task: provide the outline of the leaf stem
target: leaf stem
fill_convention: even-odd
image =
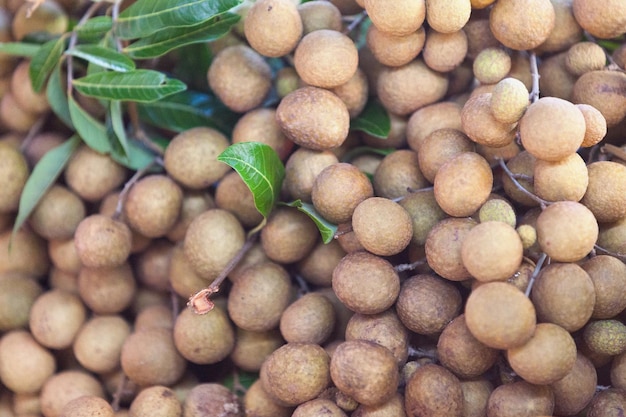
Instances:
[[[536,279],[543,265],[543,264],[547,258],[547,254],[546,253],[542,253],[537,263],[529,280],[528,286],[527,287],[525,293],[526,296],[529,297],[533,286]]]
[[[38,118],[36,122],[32,125],[27,134],[22,141],[20,148],[20,152],[24,152],[32,142],[35,137],[39,134],[43,127],[48,117],[48,113],[45,113]]]
[[[506,174],[518,189],[527,196],[538,203],[542,210],[551,203],[543,199],[532,193],[522,186],[516,178],[516,174],[513,173],[508,167],[502,158],[496,158],[500,166]]]
[[[540,94],[539,82],[540,76],[538,72],[537,56],[535,52],[530,52],[529,56],[532,81],[532,90],[530,94],[530,99],[532,103],[536,102],[539,98]]]

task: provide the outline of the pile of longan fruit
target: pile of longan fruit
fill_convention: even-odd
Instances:
[[[73,135],[51,114],[45,94],[35,94],[28,79],[29,60],[0,55],[0,370],[0,417],[230,417],[514,417],[549,416],[624,417],[626,404],[626,0],[329,0],[261,0],[244,2],[236,11],[243,18],[227,35],[207,45],[214,57],[206,75],[211,90],[227,108],[241,115],[230,136],[206,126],[177,133],[162,131],[171,140],[162,156],[162,170],[137,176],[109,157],[80,144],[56,183],[47,191],[23,227],[11,235],[24,185],[40,158]],[[302,200],[339,229],[327,245],[310,217],[294,208],[277,204],[259,234],[248,234],[264,220],[241,176],[217,158],[230,144],[259,141],[272,147],[286,166],[280,201]],[[0,40],[18,41],[31,32],[63,33],[81,0],[47,0],[27,19],[28,2],[1,0]],[[384,139],[349,127],[375,99],[390,117],[390,134]],[[189,297],[208,287],[227,267],[231,270],[205,315],[185,306]],[[104,117],[98,102],[78,95],[77,100],[95,117]],[[252,374],[254,381],[248,388],[238,380]]]

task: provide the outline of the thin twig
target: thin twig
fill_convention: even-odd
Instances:
[[[128,193],[134,184],[150,170],[154,165],[159,164],[159,159],[161,158],[156,157],[151,163],[147,164],[143,169],[137,170],[133,176],[126,182],[122,190],[119,195],[117,203],[116,209],[112,216],[113,219],[119,219],[121,215],[123,210],[123,206]]]
[[[624,161],[626,161],[626,150],[623,149],[617,146],[609,144],[604,144],[600,149],[601,152],[610,154]]]
[[[421,259],[412,263],[404,264],[399,264],[393,267],[396,272],[412,271],[423,265],[426,264],[427,260],[425,259]]]
[[[542,253],[537,263],[529,280],[528,286],[527,287],[525,293],[526,296],[529,297],[533,286],[536,279],[543,265],[543,264],[547,258],[547,254],[546,253]]]
[[[598,245],[594,245],[594,249],[597,251],[600,251],[607,255],[609,255],[615,257],[624,261],[626,261],[626,254],[615,252],[610,251]]]
[[[45,113],[38,118],[36,122],[32,125],[27,134],[20,145],[20,149],[23,153],[33,140],[41,131],[48,117],[49,113]]]
[[[154,143],[149,137],[145,131],[141,126],[140,120],[137,107],[136,102],[127,102],[127,112],[129,116],[131,123],[133,127],[133,133],[134,137],[150,150],[156,154],[162,156],[165,154],[162,148]]]
[[[542,210],[551,203],[546,200],[542,199],[529,191],[519,183],[515,177],[515,174],[508,167],[502,158],[496,158],[500,166],[509,178],[520,191],[533,200],[537,202],[540,206]]]
[[[73,59],[72,55],[67,55],[67,93],[68,99],[72,94],[73,68]],[[81,18],[75,28],[77,28],[85,24],[103,3],[99,2],[95,2],[88,8],[86,12]],[[78,34],[76,30],[74,30],[71,35],[68,47],[68,51],[69,50],[73,49],[76,45],[78,41]]]
[[[122,374],[121,380],[119,382],[117,388],[115,392],[112,396],[112,401],[111,406],[115,412],[120,411],[120,404],[122,396],[126,387],[126,384],[128,380],[126,375]]]
[[[530,99],[532,103],[536,102],[539,98],[540,94],[539,82],[540,76],[538,70],[537,57],[535,52],[530,52],[529,56],[530,62],[532,82],[532,90],[530,94]]]
[[[367,12],[368,11],[364,10],[363,11],[359,13],[351,23],[344,29],[343,34],[347,35],[350,33],[364,21],[367,16]]]

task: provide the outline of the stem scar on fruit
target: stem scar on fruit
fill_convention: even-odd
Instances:
[[[201,315],[206,314],[211,311],[214,307],[214,303],[209,298],[212,294],[219,291],[211,288],[207,288],[200,291],[189,298],[187,305],[197,314]]]

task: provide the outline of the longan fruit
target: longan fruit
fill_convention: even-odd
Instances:
[[[306,257],[297,263],[297,267],[299,274],[308,282],[317,286],[321,286],[326,287],[331,286],[332,280],[332,273],[335,267],[346,254],[337,240],[333,240],[327,244],[319,241]]]
[[[481,342],[490,347],[498,349],[508,349],[523,345],[532,337],[536,324],[536,314],[534,306],[524,293],[511,284],[500,282],[489,282],[475,288],[471,293],[466,302],[465,311],[466,324],[473,336]]]
[[[204,383],[194,386],[188,393],[184,401],[183,408],[183,416],[188,417],[220,416],[221,417],[240,417],[242,413],[240,401],[236,395],[223,385],[216,383]]]
[[[554,396],[549,386],[545,386],[532,384],[525,381],[518,381],[501,385],[495,388],[489,397],[487,409],[487,416],[493,415],[505,417],[510,417],[527,415],[546,416],[552,416],[555,405]]]
[[[187,363],[185,359],[177,350],[174,341],[174,337],[171,329],[159,328],[151,328],[130,334],[123,344],[120,358],[121,366],[128,379],[140,386],[157,385],[172,385],[181,378],[185,370]]]
[[[4,127],[10,130],[21,134],[25,134],[33,127],[37,120],[38,116],[35,114],[28,112],[20,107],[15,100],[14,95],[11,91],[5,91],[0,100],[0,121]]]
[[[86,210],[84,202],[77,195],[67,188],[61,185],[54,184],[41,198],[31,214],[29,218],[29,223],[38,234],[49,240],[58,239],[62,240],[72,238],[78,225],[86,217]]]
[[[282,99],[276,110],[276,118],[280,127],[286,136],[296,144],[314,150],[329,150],[339,147],[347,139],[349,128],[349,113],[345,104],[338,96],[331,92],[321,88],[306,86],[291,92]]]
[[[107,417],[115,417],[116,414],[111,405],[103,398],[95,396],[82,396],[72,400],[65,404],[61,410],[61,415],[64,417],[88,417],[92,416]]]
[[[442,277],[452,281],[462,281],[472,277],[463,264],[461,254],[462,242],[469,232],[477,223],[472,218],[447,218],[440,221],[431,229],[426,238],[425,245],[425,253],[428,264],[436,273]]]
[[[392,199],[408,195],[410,190],[415,190],[426,187],[428,184],[421,172],[418,166],[418,158],[419,154],[411,150],[402,149],[393,152],[385,156],[375,170],[373,178],[374,191],[377,196]]]
[[[481,207],[478,212],[478,219],[481,224],[490,221],[500,221],[514,228],[517,222],[516,214],[511,204],[506,200],[502,198],[489,198]]]
[[[463,264],[470,274],[476,279],[482,282],[505,280],[514,274],[521,265],[523,254],[523,247],[522,242],[517,232],[511,225],[498,221],[487,221],[479,224],[472,228],[464,238],[461,247],[461,256]]]
[[[35,233],[28,227],[22,227],[14,234],[10,229],[0,234],[0,273],[13,272],[23,273],[35,277],[41,277],[49,271],[50,263],[45,240]]]
[[[265,262],[251,266],[242,272],[241,276],[235,281],[228,296],[228,313],[235,324],[240,328],[251,331],[267,331],[277,327],[280,321],[280,317],[291,301],[292,293],[290,277],[286,270],[278,264],[271,262]]]
[[[493,117],[497,120],[503,123],[516,123],[522,116],[529,105],[529,93],[524,84],[520,81],[510,76],[499,81],[494,88],[491,95],[490,106]]]
[[[620,71],[601,70],[588,72],[579,77],[574,83],[571,98],[574,103],[587,104],[591,105],[600,111],[604,117],[609,128],[618,125],[626,116],[626,97],[618,92],[626,87],[626,74]]]
[[[364,340],[353,340],[340,343],[335,350],[330,361],[330,375],[335,386],[361,404],[373,406],[385,403],[395,394],[399,381],[399,374],[396,360],[391,351],[376,343]]]
[[[431,364],[427,364],[417,368],[415,372],[411,377],[408,382],[405,389],[405,407],[407,415],[440,416],[461,417],[463,414],[463,394],[460,381],[454,374],[442,366]]]
[[[483,157],[473,152],[466,152],[458,155],[444,164],[437,172],[434,182],[434,193],[438,204],[448,215],[456,217],[464,217],[473,214],[487,200],[493,185],[493,174],[489,165]]]
[[[598,255],[586,261],[581,265],[582,269],[586,271],[593,283],[595,295],[595,303],[593,309],[592,317],[598,319],[606,319],[614,317],[626,308],[626,265],[618,259],[612,256],[604,255]]]
[[[390,120],[390,132],[386,138],[381,138],[362,132],[361,137],[364,144],[375,148],[387,148],[392,147],[397,149],[406,148],[407,140],[406,132],[407,122],[407,117],[396,115],[391,113],[389,114]]]
[[[93,375],[81,370],[63,370],[49,377],[44,384],[40,393],[41,411],[45,417],[61,417],[63,407],[71,401],[78,398],[86,396],[92,396],[104,398],[104,391],[101,383]]]
[[[615,319],[605,319],[587,323],[583,330],[583,338],[586,345],[594,352],[613,356],[618,355],[626,351],[626,325]]]
[[[311,193],[315,179],[320,172],[328,166],[339,162],[336,156],[331,151],[316,151],[304,148],[299,148],[289,156],[285,166],[285,174],[284,185],[293,199],[299,199],[305,202],[311,202]]]
[[[504,123],[496,119],[492,112],[491,107],[492,93],[474,94],[464,105],[461,114],[463,131],[470,139],[478,144],[493,147],[503,147],[508,145],[514,141],[516,132],[515,124],[511,123]]]
[[[446,76],[429,68],[422,59],[416,59],[402,66],[396,67],[383,67],[378,77],[376,89],[378,96],[385,108],[392,113],[403,116],[412,113],[420,108],[438,101],[445,96],[448,86],[448,80]],[[385,8],[389,6],[385,2]]]
[[[347,254],[334,269],[332,279],[332,287],[337,297],[347,307],[354,312],[364,314],[374,314],[383,312],[393,305],[400,291],[400,281],[397,273],[389,261],[365,251],[360,251]]]
[[[356,14],[363,11],[363,0],[331,0],[330,2],[334,5],[340,10],[342,14],[347,16]]]
[[[244,271],[251,266],[262,263],[263,262],[270,261],[269,259],[263,250],[261,245],[257,240],[245,254],[241,260],[238,263],[231,271],[228,275],[228,278],[233,282],[237,281]]]
[[[103,316],[95,316],[85,322],[78,332],[72,346],[74,354],[78,362],[87,370],[101,374],[114,371],[120,366],[120,355],[123,344],[126,338],[131,332],[130,326],[124,318],[118,315],[105,315]]]
[[[288,343],[274,351],[263,364],[260,373],[260,379],[264,390],[281,405],[293,407],[317,397],[331,382],[330,369],[330,358],[323,348],[316,344],[308,343]]]
[[[615,388],[608,388],[597,393],[589,403],[586,409],[588,417],[618,417],[626,407],[626,393],[624,390]]]
[[[606,224],[602,224],[597,242],[598,246],[614,253],[626,253],[626,241],[624,238],[626,231],[626,217],[625,217],[615,222]]]
[[[622,2],[618,0],[609,0],[600,4],[596,2],[585,0],[573,0],[573,12],[576,20],[582,28],[594,36],[603,39],[608,39],[620,36],[626,32],[626,5]]]
[[[426,10],[427,8],[426,18],[429,26],[434,30],[440,33],[450,33],[460,31],[469,20],[471,12],[471,2],[467,0],[441,1],[443,0],[426,0]]]
[[[27,327],[29,320],[29,314],[34,301],[42,294],[42,287],[30,276],[26,274],[13,272],[0,274],[0,331],[6,331],[23,328]]]
[[[218,209],[209,209],[195,218],[190,225],[185,236],[184,245],[184,253],[197,274],[210,282],[217,277],[244,244],[245,238],[244,229],[235,216],[226,210]]]
[[[574,76],[578,77],[587,72],[595,70],[601,70],[604,68],[606,61],[606,56],[604,51],[601,46],[593,42],[578,42],[569,48],[565,56],[565,67]]]
[[[218,208],[226,210],[234,214],[243,226],[248,228],[256,226],[263,220],[263,216],[256,208],[253,195],[250,189],[237,172],[231,171],[220,180],[215,190],[215,202]]]
[[[199,189],[206,188],[223,177],[230,170],[229,166],[215,159],[230,145],[228,139],[218,131],[209,127],[196,127],[177,134],[170,142],[164,153],[164,164],[167,174],[185,187],[192,189]]]
[[[258,417],[291,417],[293,409],[290,407],[285,407],[278,404],[264,389],[260,380],[256,380],[246,391],[243,397],[243,403],[246,414]]]
[[[374,417],[397,416],[401,416],[405,413],[404,404],[404,397],[398,392],[386,402],[376,406],[359,405],[352,413],[352,417]]]
[[[403,36],[397,36],[380,30],[374,25],[370,25],[367,31],[366,40],[367,46],[377,61],[385,66],[396,67],[407,64],[418,56],[424,46],[426,39],[426,33],[423,27],[418,28],[416,31]]]
[[[582,113],[585,119],[586,127],[585,136],[581,145],[581,147],[590,147],[598,143],[606,136],[607,130],[607,125],[606,120],[600,111],[588,104],[577,104],[576,106]]]
[[[30,60],[23,60],[15,69],[11,77],[11,91],[15,100],[19,107],[30,113],[37,114],[41,114],[50,108],[46,95],[45,90],[39,93],[37,93],[33,90],[29,75]]]
[[[31,15],[27,14],[32,5],[21,3],[18,9],[14,11],[15,15],[12,21],[12,28],[13,38],[17,41],[22,40],[26,35],[38,32],[46,32],[52,35],[61,35],[66,32],[68,28],[69,18],[59,3],[55,1],[51,1],[50,3],[39,5],[43,7],[35,8]]]
[[[317,398],[300,404],[294,411],[291,417],[315,417],[323,414],[328,417],[347,417],[347,414],[334,402],[330,400],[321,398]]]
[[[584,195],[580,201],[583,204],[593,213],[598,222],[614,222],[626,216],[626,166],[613,161],[598,161],[588,165],[589,184]]]
[[[208,209],[215,208],[216,204],[212,194],[204,191],[200,191],[184,190],[182,203],[179,218],[166,235],[169,240],[176,243],[183,241],[188,227],[195,217],[201,214]]]
[[[458,30],[453,32],[441,33],[434,30],[429,30],[427,34],[425,43],[422,54],[424,61],[428,67],[435,71],[444,73],[449,72],[458,67],[466,57],[468,45],[467,37],[464,31]]]
[[[267,331],[249,331],[236,327],[235,345],[230,354],[230,358],[237,367],[249,372],[258,372],[266,358],[274,351],[285,343],[279,330],[275,329]]]
[[[534,169],[537,159],[531,154],[525,150],[520,152],[508,161],[506,164],[510,171],[514,174],[526,176],[531,180],[517,178],[517,182],[530,193],[534,194],[534,188],[532,178],[534,174]],[[538,205],[537,201],[531,198],[520,190],[504,171],[501,178],[504,190],[507,196],[511,198],[514,202],[531,207]]]
[[[436,201],[432,189],[411,193],[401,200],[399,203],[407,212],[411,218],[413,231],[412,242],[418,245],[424,245],[426,241],[428,233],[439,221],[443,220],[446,216],[445,212],[439,207]]]
[[[25,157],[14,147],[6,143],[0,143],[0,158],[3,162],[0,168],[0,176],[1,180],[0,193],[0,212],[5,213],[17,211],[21,194],[29,175],[29,168]]]
[[[593,248],[598,237],[598,224],[592,212],[582,204],[570,201],[560,201],[552,204],[542,211],[537,220],[537,238],[541,248],[553,261],[566,262],[575,262],[585,257]]]
[[[343,101],[347,108],[351,119],[360,115],[366,106],[369,96],[369,86],[367,78],[364,72],[358,67],[353,76],[345,83],[331,89],[331,91],[339,97]]]
[[[295,4],[290,0],[263,0],[254,3],[250,8],[244,21],[244,34],[251,47],[262,55],[269,57],[279,57],[288,54],[297,46],[303,31],[302,20]]]
[[[100,314],[113,314],[121,312],[130,306],[136,293],[137,285],[133,271],[129,263],[124,263],[115,267],[109,267],[95,268],[83,267],[78,276],[78,291],[83,302],[94,312]]]
[[[373,187],[368,177],[352,164],[343,162],[326,166],[317,176],[313,184],[311,195],[312,201],[315,208],[326,220],[336,224],[345,223],[350,220],[355,209],[362,201],[373,196]]]
[[[561,201],[565,200],[574,201],[580,201],[583,197],[588,186],[589,181],[588,168],[585,162],[578,153],[573,153],[561,160],[553,162],[546,161],[539,159],[535,162],[533,181],[534,189],[537,196],[548,201]]]
[[[305,257],[312,249],[318,241],[319,232],[314,222],[304,213],[294,208],[281,206],[273,210],[268,219],[266,224],[261,231],[260,240],[263,250],[269,259],[279,263],[287,264],[299,261]]]
[[[433,183],[436,174],[440,167],[448,161],[461,153],[474,151],[474,145],[470,139],[461,131],[450,128],[443,128],[433,132],[425,138],[420,147],[420,151],[417,153],[419,168],[423,175],[429,182]]]
[[[170,284],[168,270],[174,245],[170,240],[161,239],[152,241],[148,247],[138,254],[135,260],[135,271],[138,283],[146,287],[165,292],[170,291]]]
[[[159,385],[155,385],[141,390],[137,396],[133,399],[129,409],[131,417],[182,417],[183,410],[181,402],[176,397],[176,393],[171,389],[165,386]]]
[[[554,28],[550,33],[548,37],[536,50],[540,53],[552,53],[564,51],[582,39],[583,30],[575,19],[572,6],[573,0],[551,0],[555,13],[555,24]]]
[[[495,84],[505,78],[511,69],[511,58],[507,52],[504,49],[496,47],[490,47],[484,49],[479,52],[473,62],[473,71],[476,78],[483,84]]]
[[[93,150],[85,145],[81,145],[74,153],[67,165],[64,172],[64,176],[66,184],[83,199],[89,202],[95,202],[100,200],[123,183],[126,178],[127,172],[126,168],[114,161],[110,156],[101,154]]]
[[[463,416],[468,417],[477,417],[486,416],[488,400],[493,390],[493,384],[487,380],[482,378],[461,381],[461,386],[463,394]]]
[[[0,382],[14,393],[37,393],[42,387],[47,379],[53,375],[56,369],[56,362],[54,356],[47,348],[38,343],[27,330],[14,330],[4,333],[0,340]]]
[[[539,65],[539,76],[540,74],[539,87],[542,95],[556,97],[566,100],[571,100],[573,89],[577,78],[567,71],[565,67],[565,53],[563,52],[543,59]]]
[[[466,34],[468,39],[468,50],[467,57],[473,60],[477,56],[479,52],[486,48],[497,47],[501,45],[499,41],[494,36],[490,29],[488,15],[481,15],[476,12],[471,15],[469,21],[464,25],[463,30]],[[472,8],[476,8],[473,5]]]
[[[235,333],[225,311],[220,306],[215,306],[207,315],[198,315],[189,308],[182,310],[176,319],[173,331],[174,343],[179,353],[189,361],[198,364],[211,364],[219,362],[228,356],[234,348],[235,342]]]
[[[412,237],[412,222],[408,213],[397,202],[381,197],[371,197],[360,203],[355,209],[352,218],[352,227],[357,238],[366,250],[380,256],[390,256],[399,253],[407,247]],[[381,216],[382,212],[386,214]]]
[[[355,74],[358,64],[358,51],[353,41],[347,36],[336,30],[320,29],[307,34],[300,41],[294,52],[294,65],[301,79],[307,84],[315,87],[330,88],[336,87],[345,83]]]
[[[246,112],[237,122],[233,128],[232,135],[232,144],[253,141],[264,143],[274,149],[279,156],[281,160],[285,160],[289,155],[293,147],[293,143],[285,136],[277,122],[276,117],[276,110],[272,108],[259,108]]]
[[[78,256],[82,264],[87,267],[99,268],[104,267],[113,267],[118,266],[125,262],[130,254],[131,246],[131,234],[130,230],[126,224],[106,216],[98,214],[93,214],[85,218],[81,221],[76,229],[74,237],[74,242]]]
[[[520,135],[522,143],[526,150],[539,159],[550,161],[558,161],[575,152],[581,146],[585,133],[585,119],[575,105],[565,100],[554,97],[543,97],[529,106],[520,121]]]
[[[342,31],[342,15],[340,10],[335,5],[330,2],[316,0],[303,3],[298,5],[297,9],[301,17],[303,28],[303,34],[305,35],[316,30],[327,29],[338,31]]]
[[[317,293],[308,293],[295,301],[286,308],[281,317],[279,327],[283,338],[289,343],[293,342],[314,343],[320,345],[326,341],[334,329],[336,317],[333,305],[325,296]]]
[[[425,106],[415,111],[410,117],[407,123],[406,129],[407,143],[411,149],[418,152],[426,137],[435,131],[444,128],[451,128],[462,131],[461,114],[461,106],[454,102],[446,101],[440,102]]]
[[[31,308],[29,322],[29,326],[33,336],[38,342],[44,346],[55,349],[63,349],[71,346],[79,330],[85,321],[87,312],[85,306],[77,295],[61,290],[55,290],[46,291],[36,299]]]
[[[550,0],[506,0],[497,2],[491,10],[489,19],[491,30],[496,38],[506,47],[516,50],[530,50],[542,44],[548,37],[555,26],[555,12]]]
[[[570,371],[561,379],[550,384],[554,397],[555,406],[554,413],[558,415],[574,415],[582,411],[591,400],[596,393],[597,381],[597,374],[596,369],[590,360],[578,351],[574,365]]]
[[[425,0],[402,0],[391,5],[384,1],[380,0],[363,0],[364,6],[373,23],[380,30],[398,36],[406,35],[415,31],[421,26],[425,19],[426,11]]]

